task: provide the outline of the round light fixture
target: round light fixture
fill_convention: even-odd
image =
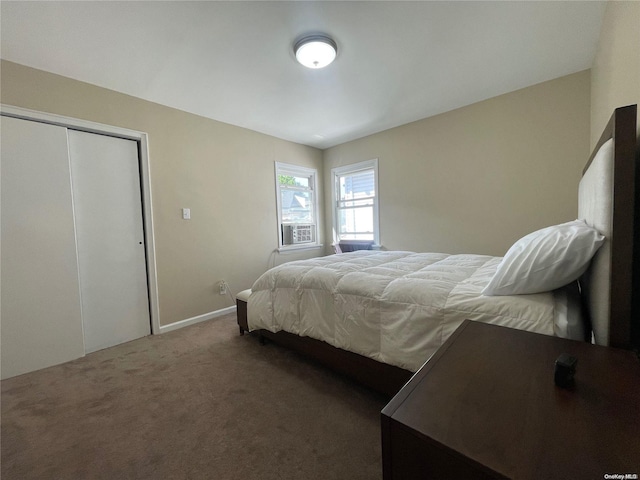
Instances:
[[[323,68],[333,62],[337,54],[337,45],[330,37],[323,35],[313,35],[302,38],[294,46],[294,50],[297,61],[306,67],[314,69]]]

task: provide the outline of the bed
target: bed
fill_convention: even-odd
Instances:
[[[249,296],[238,299],[238,320],[241,335],[246,331],[256,332],[261,340],[269,339],[309,356],[384,394],[393,395],[466,318],[566,338],[592,340],[597,344],[626,348],[638,347],[638,326],[632,320],[638,309],[638,298],[633,293],[633,277],[638,275],[638,255],[634,256],[634,238],[639,221],[634,205],[639,192],[635,188],[637,178],[636,105],[616,109],[584,170],[579,190],[579,211],[575,226],[602,234],[589,254],[578,281],[551,290],[514,295],[486,295],[498,272],[504,271],[512,249],[502,258],[488,256],[365,250],[284,264],[268,271],[255,282]]]

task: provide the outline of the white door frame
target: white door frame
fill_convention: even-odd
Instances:
[[[8,105],[0,104],[0,115],[51,124],[87,132],[112,136],[136,141],[139,146],[141,180],[142,194],[142,205],[144,217],[145,247],[147,266],[147,278],[149,297],[151,325],[152,334],[160,334],[160,320],[155,245],[153,224],[148,139],[147,133],[132,130],[59,115],[36,111]]]

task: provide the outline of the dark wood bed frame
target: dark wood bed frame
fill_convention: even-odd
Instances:
[[[587,170],[600,146],[610,138],[615,138],[614,159],[614,197],[613,234],[611,240],[611,269],[609,317],[610,346],[628,349],[638,349],[640,342],[640,257],[640,189],[640,168],[635,168],[640,162],[640,147],[636,138],[636,104],[616,109],[587,163],[583,172]],[[263,344],[267,339],[298,352],[335,370],[374,390],[390,397],[396,394],[413,375],[410,371],[376,361],[370,358],[336,348],[324,342],[307,337],[302,337],[282,331],[277,333],[261,330],[254,332]],[[247,302],[237,300],[237,315],[240,335],[249,330],[247,320]]]
[[[269,340],[302,354],[376,391],[390,397],[394,396],[411,377],[414,373],[395,366],[382,363],[367,357],[334,347],[325,342],[308,337],[302,337],[283,331],[275,333],[264,330],[252,332],[258,335],[262,344]],[[241,335],[249,331],[247,320],[247,303],[237,299],[237,313],[238,323]]]

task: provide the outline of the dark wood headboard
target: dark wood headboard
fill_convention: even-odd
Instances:
[[[613,151],[611,171],[612,179],[609,218],[604,227],[598,226],[608,239],[596,255],[589,270],[581,279],[581,286],[595,338],[596,343],[627,349],[638,348],[638,314],[639,296],[637,292],[640,257],[640,247],[636,245],[640,228],[640,206],[639,169],[637,154],[636,121],[637,105],[630,105],[615,110],[583,171],[582,188],[590,168],[603,168],[593,165],[595,157],[606,142],[613,138]],[[580,198],[580,216],[584,217],[582,192]],[[593,219],[584,218],[589,224]],[[594,178],[593,170],[588,174]]]

